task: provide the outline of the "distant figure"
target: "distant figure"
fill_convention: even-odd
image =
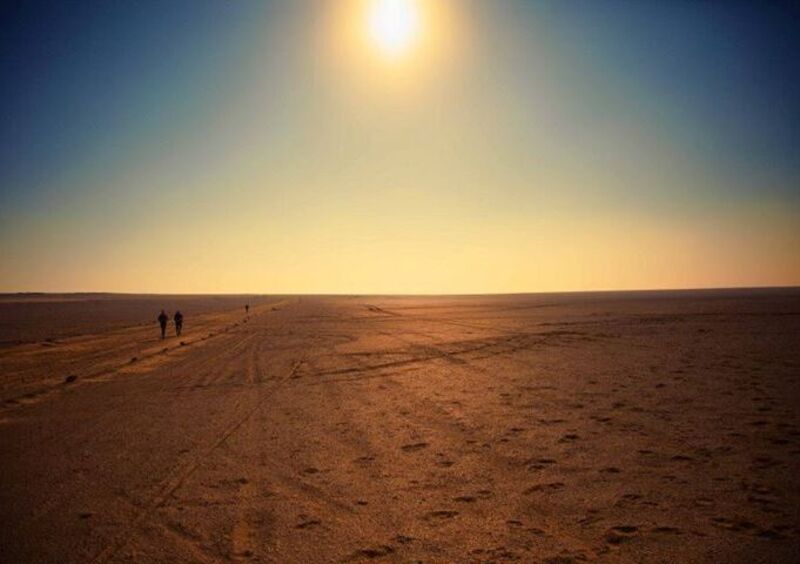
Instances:
[[[183,317],[182,313],[180,311],[176,311],[174,315],[174,320],[175,326],[176,336],[180,336],[182,331]]]
[[[249,304],[246,304],[245,306],[246,314],[250,313],[249,312]]]
[[[158,319],[161,329],[161,338],[164,339],[165,337],[168,320],[168,316],[162,308],[160,315],[159,314]]]

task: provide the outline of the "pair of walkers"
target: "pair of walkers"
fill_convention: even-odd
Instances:
[[[158,321],[160,325],[161,331],[161,338],[164,339],[166,335],[166,331],[167,325],[169,318],[166,312],[162,309],[160,314],[158,317]],[[182,331],[183,317],[180,311],[176,311],[173,318],[175,326],[176,336],[180,336]]]

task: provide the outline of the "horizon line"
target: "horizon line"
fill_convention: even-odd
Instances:
[[[501,292],[476,292],[436,293],[432,292],[406,293],[354,292],[274,292],[270,293],[248,292],[139,292],[119,291],[0,291],[0,296],[73,295],[138,296],[255,296],[340,297],[453,297],[508,296],[565,294],[596,294],[664,292],[699,292],[765,290],[800,290],[800,284],[796,285],[732,286],[635,288],[573,290],[523,291]]]

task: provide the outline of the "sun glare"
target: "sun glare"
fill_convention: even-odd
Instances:
[[[420,31],[420,12],[417,0],[373,0],[369,6],[367,23],[369,36],[382,54],[390,58],[398,58],[407,53],[414,45],[418,38]]]

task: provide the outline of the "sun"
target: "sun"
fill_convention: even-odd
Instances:
[[[417,41],[420,33],[421,23],[420,11],[417,0],[372,0],[369,6],[367,14],[367,28],[370,39],[382,54],[391,59],[397,59],[408,53],[413,47]]]

